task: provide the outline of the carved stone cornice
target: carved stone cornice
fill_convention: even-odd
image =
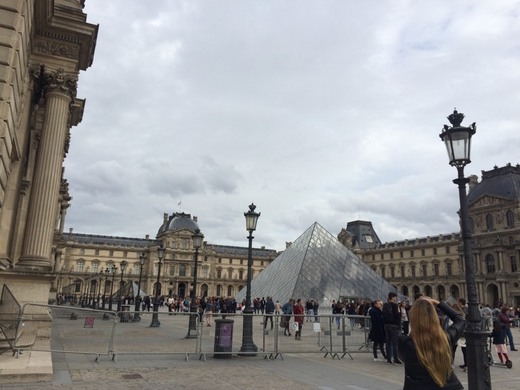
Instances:
[[[35,54],[39,54],[72,60],[72,64],[76,71],[85,70],[92,65],[96,43],[97,35],[99,26],[87,23],[86,20],[86,15],[82,10],[84,4],[83,0],[70,1],[56,0],[39,0],[35,2],[35,25],[32,49]]]

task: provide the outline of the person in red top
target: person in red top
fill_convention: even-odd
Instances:
[[[297,325],[298,323],[298,328],[295,334],[295,339],[297,340],[301,340],[301,331],[303,326],[305,309],[302,303],[301,299],[298,299],[293,309],[294,317],[294,321]]]

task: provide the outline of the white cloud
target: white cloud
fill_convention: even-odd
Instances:
[[[85,9],[89,22],[101,24],[93,66],[81,75],[78,97],[87,99],[83,122],[73,132],[66,173],[73,199],[65,224],[80,232],[134,236],[155,235],[162,221],[163,212],[183,211],[196,215],[208,242],[238,245],[247,243],[243,213],[253,200],[261,213],[254,244],[283,250],[286,241],[293,241],[315,220],[335,235],[352,219],[371,220],[383,241],[453,232],[458,229],[458,188],[451,182],[457,172],[447,164],[446,152],[438,134],[454,107],[467,115],[465,123],[477,122],[471,164],[466,169],[467,175],[510,163],[517,164],[520,87],[519,7],[517,2],[441,1],[429,3],[409,1],[367,2],[331,1],[277,1],[227,0],[218,2],[157,0],[152,8],[139,0],[87,0]]]

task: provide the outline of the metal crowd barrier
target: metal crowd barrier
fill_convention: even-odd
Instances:
[[[208,355],[217,358],[230,358],[234,355],[260,355],[267,359],[283,358],[283,353],[300,354],[312,353],[340,359],[348,356],[353,359],[352,353],[372,352],[368,335],[370,327],[369,317],[341,315],[317,315],[310,318],[305,315],[300,339],[295,338],[294,315],[289,322],[290,337],[280,325],[281,315],[268,316],[260,314],[252,314],[254,352],[243,350],[243,313],[216,313],[211,316],[161,310],[157,313],[126,311],[118,312],[97,310],[66,305],[47,305],[25,304],[20,319],[22,326],[15,344],[16,355],[25,351],[46,351],[60,353],[73,353],[94,355],[97,362],[101,356],[107,356],[116,361],[118,355],[181,354],[187,361],[192,354],[205,361]],[[153,320],[155,314],[160,326],[152,326]],[[188,331],[191,317],[195,328]]]

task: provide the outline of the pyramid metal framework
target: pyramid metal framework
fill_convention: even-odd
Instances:
[[[286,302],[290,298],[314,299],[326,306],[341,297],[357,299],[386,299],[388,292],[397,290],[342,244],[331,234],[319,224],[315,222],[294,242],[265,269],[252,280],[251,289],[251,298],[271,296],[274,301]],[[246,294],[245,287],[236,296],[237,302],[244,301]]]

